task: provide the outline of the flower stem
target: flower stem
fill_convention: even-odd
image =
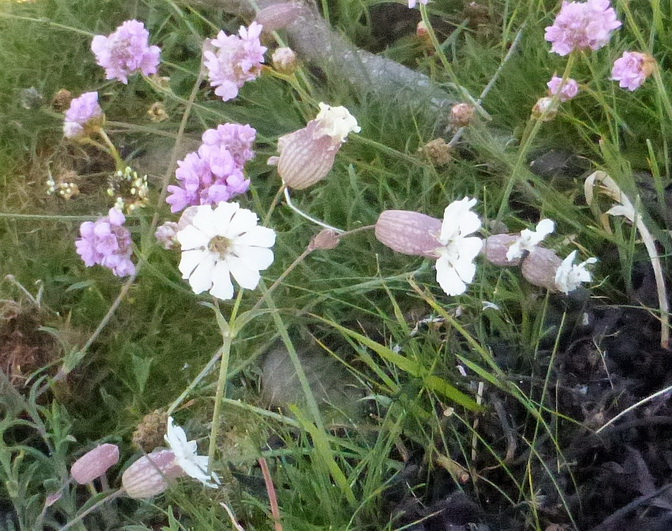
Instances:
[[[223,343],[221,349],[221,355],[220,368],[216,391],[214,409],[208,449],[208,475],[212,470],[215,451],[217,447],[217,439],[221,423],[220,418],[221,414],[222,400],[226,387],[230,350],[233,338],[233,333],[230,329],[229,333],[223,333]]]
[[[332,230],[337,233],[341,235],[344,231],[343,230],[329,225],[317,219],[310,216],[302,211],[292,203],[289,194],[289,190],[285,187],[284,191],[284,195],[286,200],[287,205],[295,212],[306,219],[319,226],[326,229]]]
[[[108,153],[114,158],[117,170],[122,171],[126,168],[126,164],[121,157],[117,149],[103,128],[99,128],[97,132],[104,142],[108,149]]]
[[[521,138],[521,146],[519,150],[518,156],[511,170],[509,178],[501,201],[499,210],[496,218],[496,222],[501,222],[505,211],[509,204],[509,200],[514,187],[518,180],[518,174],[522,168],[528,152],[541,127],[548,112],[548,108],[539,118],[531,117],[528,121],[525,129]],[[562,84],[565,84],[568,79],[575,60],[576,55],[573,51],[569,56],[562,78]],[[552,98],[552,103],[551,107],[555,107],[559,99],[559,90]]]
[[[61,531],[65,531],[71,528],[76,524],[80,522],[89,514],[96,510],[103,505],[108,502],[124,494],[126,489],[121,488],[114,492],[109,496],[99,501],[90,507],[60,528]]]

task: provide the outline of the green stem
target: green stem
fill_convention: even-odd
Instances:
[[[542,125],[547,114],[546,110],[539,118],[531,117],[528,121],[521,140],[521,146],[516,160],[513,166],[503,195],[498,213],[496,218],[496,222],[502,221],[505,211],[508,207],[509,200],[514,187],[518,180],[518,174],[521,170],[526,160],[526,156]],[[569,78],[576,56],[574,51],[569,56],[562,78],[564,84]],[[551,107],[555,107],[559,99],[559,91],[552,99]]]
[[[223,344],[221,350],[221,355],[220,368],[216,392],[212,423],[208,451],[208,473],[212,472],[215,451],[217,447],[217,441],[219,430],[221,423],[220,418],[224,395],[226,387],[230,350],[233,338],[233,334],[231,330],[227,333],[223,334]]]
[[[105,129],[100,128],[97,132],[104,142],[108,149],[109,154],[114,158],[117,170],[123,171],[126,166],[117,149],[109,137],[104,130]]]

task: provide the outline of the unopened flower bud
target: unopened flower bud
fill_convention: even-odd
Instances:
[[[443,166],[449,163],[451,159],[452,147],[442,138],[439,138],[432,140],[417,150],[419,152],[426,156],[433,165],[438,167]]]
[[[161,450],[142,457],[128,467],[122,476],[122,484],[128,496],[135,499],[150,498],[165,491],[171,481],[186,474],[176,462],[174,452],[170,450]]]
[[[324,229],[314,237],[312,239],[309,245],[309,250],[330,250],[335,248],[340,242],[339,235],[334,231],[330,229]]]
[[[273,32],[283,28],[294,22],[301,13],[304,7],[301,4],[294,2],[287,2],[274,4],[259,11],[254,21],[263,26],[263,32]]]
[[[516,258],[512,260],[508,260],[506,256],[509,249],[518,239],[518,235],[508,234],[498,234],[488,237],[485,241],[483,252],[486,259],[487,260],[495,265],[505,267],[520,265],[521,258]]]
[[[60,89],[54,96],[52,100],[52,106],[54,110],[59,112],[63,112],[69,107],[72,100],[72,94],[69,90],[65,89]]]
[[[467,103],[458,103],[451,108],[450,123],[457,128],[467,126],[472,122],[475,114],[475,110],[474,106]]]
[[[119,459],[119,450],[118,445],[107,443],[98,446],[75,461],[71,468],[71,477],[79,484],[87,484],[91,482],[95,479],[105,474],[108,469],[118,463]]]
[[[375,225],[375,236],[383,244],[400,253],[409,255],[422,256],[436,259],[438,255],[435,250],[442,247],[442,243],[438,240],[442,224],[441,220],[418,212],[398,210],[386,210],[381,213]]]
[[[541,119],[546,122],[547,121],[552,121],[557,115],[558,109],[557,102],[553,102],[553,97],[542,97],[537,101],[532,110],[532,116],[537,119]]]
[[[534,247],[522,262],[522,274],[525,279],[533,285],[545,288],[551,291],[557,291],[556,284],[556,272],[563,262],[553,250],[541,247]]]
[[[165,222],[156,229],[155,233],[155,237],[159,243],[164,249],[169,250],[175,248],[179,243],[176,238],[177,231],[179,230],[177,222]]]
[[[297,70],[297,62],[296,55],[292,49],[287,47],[280,47],[275,50],[272,55],[272,64],[274,69],[280,73],[286,75],[291,75]]]
[[[427,43],[431,43],[429,31],[427,26],[425,22],[421,20],[418,23],[416,29],[416,35],[419,40],[425,44]]]

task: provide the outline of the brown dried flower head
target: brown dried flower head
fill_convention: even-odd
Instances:
[[[287,47],[280,47],[275,50],[272,55],[272,67],[278,72],[285,75],[291,75],[297,70],[297,60],[296,55],[292,49]]]
[[[473,121],[475,113],[475,109],[473,105],[466,103],[458,103],[451,108],[451,112],[450,121],[453,126],[457,128],[467,126]]]
[[[168,120],[169,116],[166,110],[165,105],[161,102],[154,102],[150,107],[147,112],[147,114],[152,122],[159,123]]]
[[[439,138],[432,140],[417,150],[417,151],[426,156],[433,165],[438,167],[446,165],[451,161],[452,155],[451,157],[452,147],[442,138]]]
[[[132,444],[136,447],[146,452],[151,452],[157,447],[163,445],[164,441],[164,436],[166,432],[168,415],[160,410],[155,410],[145,416],[133,434],[132,439]]]
[[[330,229],[324,229],[314,237],[312,239],[309,245],[309,248],[311,251],[316,250],[330,250],[335,248],[340,242],[339,235],[334,231]]]

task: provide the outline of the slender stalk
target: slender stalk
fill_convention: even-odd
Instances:
[[[71,528],[76,524],[80,522],[87,516],[94,511],[106,503],[114,499],[119,497],[125,493],[125,488],[120,488],[109,496],[99,501],[77,516],[72,520],[59,529],[61,531],[65,531]]]
[[[119,153],[116,147],[111,140],[103,128],[99,128],[97,132],[104,142],[108,149],[108,153],[114,158],[117,170],[123,171],[125,169],[126,165]]]
[[[265,458],[261,456],[258,460],[262,471],[271,509],[271,513],[273,517],[275,531],[283,531],[283,527],[280,520],[280,514],[277,499],[277,497],[272,478]]]
[[[343,234],[344,230],[334,227],[323,222],[307,214],[302,211],[292,203],[290,197],[288,188],[284,188],[284,195],[288,206],[295,212],[306,219],[317,225],[322,227],[326,229],[332,230],[339,234]]]
[[[234,334],[230,331],[223,334],[223,344],[221,350],[221,355],[220,368],[215,398],[215,402],[214,406],[212,424],[210,435],[208,451],[208,474],[211,473],[214,460],[214,456],[217,445],[217,438],[221,424],[220,417],[224,394],[226,387],[230,350]]]

